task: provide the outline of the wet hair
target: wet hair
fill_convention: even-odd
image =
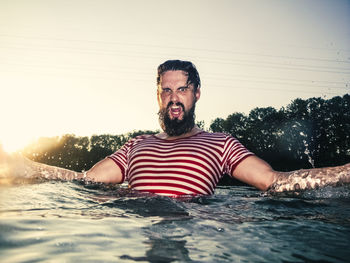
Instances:
[[[193,84],[194,88],[194,92],[195,91],[201,86],[199,74],[195,66],[192,62],[188,61],[174,60],[167,60],[162,64],[158,66],[157,85],[158,87],[160,84],[162,74],[166,72],[167,71],[171,71],[180,70],[185,72],[188,78],[187,80],[187,84]]]

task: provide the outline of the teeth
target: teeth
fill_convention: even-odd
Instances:
[[[180,106],[171,106],[170,109],[171,115],[175,118],[179,117],[182,109]]]
[[[176,110],[174,111],[180,110],[180,107],[171,107],[171,110]]]

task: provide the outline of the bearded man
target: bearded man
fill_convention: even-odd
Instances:
[[[159,123],[164,132],[153,135],[142,135],[132,139],[112,155],[107,157],[96,164],[87,172],[80,173],[56,167],[35,163],[26,159],[25,167],[29,176],[37,176],[51,179],[80,180],[118,184],[128,181],[129,186],[138,191],[173,197],[192,195],[209,195],[213,193],[216,186],[223,174],[228,174],[239,180],[264,191],[289,191],[307,189],[350,182],[350,164],[342,166],[285,172],[274,171],[271,166],[248,150],[235,138],[227,134],[205,132],[195,125],[195,106],[201,95],[201,87],[200,78],[195,66],[190,61],[170,60],[165,62],[158,67],[157,86],[157,98],[159,106]]]

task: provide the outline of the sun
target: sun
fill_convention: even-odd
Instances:
[[[1,136],[0,139],[0,146],[5,152],[10,153],[16,152],[21,150],[31,142],[32,140],[29,139],[25,137],[21,137],[13,136],[14,137],[6,136]]]

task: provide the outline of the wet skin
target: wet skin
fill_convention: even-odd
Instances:
[[[164,73],[161,77],[161,83],[157,90],[157,97],[160,110],[167,108],[168,104],[172,105],[168,108],[168,113],[171,120],[176,119],[182,120],[186,111],[187,113],[194,103],[199,100],[200,96],[200,91],[199,87],[195,92],[193,85],[186,82],[188,78],[184,72],[179,70],[174,71],[168,71]],[[182,108],[181,103],[183,106]]]

